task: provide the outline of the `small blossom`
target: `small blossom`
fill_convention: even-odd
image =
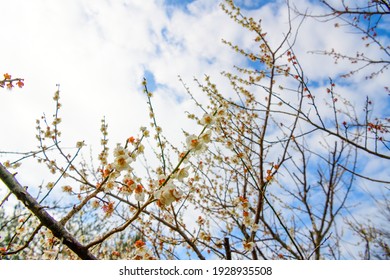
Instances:
[[[205,131],[205,132],[201,134],[199,138],[201,139],[203,143],[209,143],[211,140],[211,130],[209,130]]]
[[[266,181],[268,182],[272,181],[273,177],[271,174],[268,174],[266,177]]]
[[[243,241],[243,248],[248,251],[252,251],[255,245],[253,242],[249,242],[245,241],[244,243]]]
[[[68,185],[65,186],[64,187],[63,185],[62,190],[67,193],[71,193],[72,191],[72,187]]]
[[[180,169],[179,170],[176,175],[177,180],[179,180],[181,182],[186,178],[189,176],[189,172],[188,171],[190,167],[189,165],[188,167],[187,167]]]
[[[179,158],[177,159],[183,163],[188,163],[188,157],[186,157],[187,153],[185,152],[181,152],[178,157]]]
[[[253,222],[251,218],[251,212],[245,211],[243,211],[243,224],[248,227],[251,226]]]
[[[95,210],[96,209],[100,207],[100,202],[99,201],[95,199],[95,200],[92,201],[92,206]]]
[[[24,85],[24,83],[22,79],[20,79],[20,81],[19,79],[17,83],[16,83],[19,88],[22,88]]]
[[[197,223],[200,225],[204,225],[205,223],[205,221],[203,217],[199,216],[197,220]]]
[[[144,153],[145,147],[145,146],[141,144],[139,145],[138,146],[137,152],[140,154]]]
[[[145,197],[145,193],[144,188],[141,184],[138,184],[136,187],[134,193],[135,191],[135,199],[140,202],[144,201]]]
[[[53,125],[59,125],[57,124],[61,123],[62,119],[57,117],[57,119],[56,117],[53,121]]]
[[[76,147],[79,149],[81,149],[84,145],[85,147],[85,145],[84,141],[79,141],[76,143]]]
[[[204,125],[211,125],[215,123],[215,118],[211,115],[206,113],[205,115],[204,113],[204,115],[200,121],[201,124]]]
[[[249,203],[248,199],[241,196],[238,198],[239,204],[240,202],[239,207],[242,209],[247,210],[249,207]]]
[[[222,249],[224,244],[224,241],[223,240],[219,240],[215,242],[216,247],[220,249]]]
[[[207,233],[203,231],[201,231],[199,235],[199,238],[204,241],[208,242],[211,241],[211,237],[210,234]]]
[[[113,167],[118,171],[129,170],[131,169],[130,164],[132,161],[128,154],[128,151],[125,149],[119,144],[117,144],[117,146],[114,150],[114,154],[115,158],[114,160]]]
[[[109,180],[105,183],[104,188],[106,190],[113,190],[117,185],[114,180]]]
[[[132,136],[128,138],[127,141],[129,143],[134,144],[136,139]]]
[[[116,170],[118,171],[129,170],[131,169],[130,164],[132,160],[131,159],[131,158],[126,155],[123,155],[116,157],[113,164]]]
[[[226,117],[227,113],[226,114],[226,109],[223,107],[222,107],[218,109],[215,116],[216,116],[217,119],[222,119]]]
[[[196,153],[200,153],[204,151],[207,148],[203,141],[200,139],[195,135],[189,135],[186,140],[188,148],[189,149]]]
[[[130,195],[136,188],[136,183],[133,179],[130,174],[128,174],[124,176],[123,181],[124,184],[120,187],[120,191],[125,194],[128,195]]]
[[[102,206],[102,210],[106,213],[105,214],[106,217],[110,217],[114,211],[114,202],[110,202],[108,203],[104,203],[103,208]]]
[[[127,154],[125,149],[119,144],[117,144],[116,148],[115,148],[113,153],[114,155],[114,157],[118,157],[124,155],[126,155]]]
[[[135,250],[134,256],[131,258],[134,260],[151,260],[155,259],[150,251],[146,246],[146,244],[145,242],[141,240],[137,240],[134,244]]]
[[[157,191],[156,190],[155,196],[158,200],[158,205],[163,207],[171,205],[174,201],[176,201],[180,199],[182,195],[182,191],[175,186],[175,185],[171,183],[166,185],[161,189]]]
[[[113,251],[111,254],[112,258],[114,259],[118,259],[120,256],[121,255],[119,251]]]
[[[138,249],[143,247],[147,244],[145,242],[141,240],[137,240],[134,244],[135,248],[139,248]]]
[[[234,147],[233,141],[229,140],[228,139],[225,143],[225,145],[228,149],[232,150]]]
[[[257,232],[255,231],[259,230],[260,226],[257,224],[255,223],[251,225],[251,228],[253,232]]]
[[[8,160],[3,163],[4,167],[5,167],[9,169],[11,169],[9,168],[15,169],[21,166],[22,163],[20,162],[12,163]]]
[[[60,97],[59,95],[59,91],[57,90],[54,95],[53,100],[58,101]]]

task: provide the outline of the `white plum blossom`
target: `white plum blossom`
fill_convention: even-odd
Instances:
[[[123,155],[126,155],[127,153],[126,149],[123,146],[119,144],[117,144],[116,148],[115,148],[113,153],[115,158],[116,157]]]
[[[189,176],[189,170],[190,166],[188,166],[183,168],[182,168],[178,170],[179,171],[175,174],[175,178],[181,182],[186,178]]]
[[[209,130],[205,131],[205,132],[201,134],[199,138],[201,139],[203,143],[209,143],[211,140],[211,130]]]
[[[253,242],[248,241],[244,241],[243,244],[243,246],[244,250],[248,251],[252,251],[255,246],[255,243]]]
[[[135,189],[134,194],[135,192],[134,197],[137,201],[141,202],[145,200],[145,192],[144,187],[140,184],[138,184]]]
[[[114,150],[114,160],[113,164],[112,164],[116,171],[131,170],[130,163],[134,160],[129,156],[129,152],[119,144],[117,144],[117,146]]]
[[[134,178],[133,177],[129,171],[127,174],[125,174],[122,181],[123,181],[123,183],[119,189],[122,194],[128,195],[132,194],[136,187],[136,183]]]
[[[114,160],[113,164],[114,168],[118,171],[129,170],[131,169],[130,164],[132,162],[132,158],[126,155],[121,155],[117,157]]]
[[[152,252],[147,248],[146,243],[142,240],[137,240],[134,244],[134,246],[135,248],[133,257],[130,259],[137,260],[151,260],[155,259],[153,256]]]
[[[217,120],[221,120],[224,119],[227,115],[226,108],[224,107],[220,107],[219,109],[218,107],[216,114],[215,113],[215,117]]]
[[[204,115],[200,121],[200,124],[205,125],[203,126],[210,125],[211,125],[215,123],[215,117],[211,115],[206,113],[205,115],[204,113]]]
[[[183,194],[181,190],[178,188],[172,183],[168,183],[167,185],[163,186],[160,190],[156,191],[155,196],[158,200],[158,203],[163,207],[171,205],[173,202],[179,200]]]
[[[197,136],[192,134],[193,135],[189,135],[186,140],[188,149],[197,154],[202,152],[206,150],[207,147],[202,139],[198,138]]]

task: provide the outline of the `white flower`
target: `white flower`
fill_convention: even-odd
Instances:
[[[119,155],[114,159],[114,163],[113,164],[114,168],[118,171],[129,170],[131,169],[130,164],[132,161],[132,159],[127,155]]]
[[[201,124],[204,125],[210,125],[214,124],[215,120],[215,118],[211,115],[206,113],[205,115],[204,113],[204,115],[200,121]]]
[[[209,130],[205,131],[205,132],[201,134],[199,138],[204,142],[202,143],[209,143],[211,140],[211,130]]]
[[[196,153],[200,153],[206,150],[206,148],[207,148],[202,139],[200,139],[195,135],[189,135],[186,140],[188,148],[189,149],[194,152]]]
[[[135,193],[134,197],[137,201],[141,202],[145,200],[145,194],[144,187],[140,184],[138,184],[135,189]]]
[[[150,132],[148,131],[146,127],[141,127],[140,129],[144,137],[149,137],[150,136]]]
[[[161,190],[156,191],[155,196],[158,200],[161,206],[168,206],[172,204],[173,202],[178,200],[180,199],[182,195],[182,191],[176,187],[173,183],[165,185]]]
[[[226,113],[226,109],[224,107],[220,107],[217,111],[216,113],[216,117],[218,120],[221,119],[225,118],[227,114]]]
[[[199,235],[199,238],[204,241],[208,242],[212,239],[211,238],[210,234],[207,233],[203,231],[201,231]]]
[[[184,168],[178,170],[177,174],[175,175],[176,179],[180,181],[181,182],[186,178],[189,176],[189,172],[188,171],[190,167],[191,166],[188,166]]]
[[[140,154],[144,153],[145,148],[144,145],[140,144],[138,146],[137,153]]]
[[[131,170],[130,163],[132,162],[132,158],[129,156],[129,152],[119,144],[117,144],[117,146],[114,150],[114,156],[115,158],[113,164],[112,164],[116,171]]]
[[[254,223],[253,223],[251,227],[252,227],[252,232],[257,232],[255,231],[259,230],[260,226],[258,224]]]
[[[113,190],[117,185],[114,180],[109,180],[105,183],[104,188],[105,186],[105,190]]]
[[[244,250],[248,251],[252,251],[255,245],[255,243],[253,242],[244,241],[243,244],[243,246]]]
[[[128,195],[132,194],[136,187],[136,183],[134,178],[133,178],[129,172],[128,173],[124,175],[123,179],[123,183],[121,187],[119,189],[123,194]]]
[[[122,155],[126,155],[127,153],[125,149],[119,144],[117,144],[116,148],[114,150],[114,157],[118,157]]]
[[[227,140],[225,143],[225,145],[228,149],[233,150],[234,148],[234,144],[231,140]]]
[[[181,152],[178,157],[178,160],[182,162],[183,163],[188,163],[188,157],[186,152]]]

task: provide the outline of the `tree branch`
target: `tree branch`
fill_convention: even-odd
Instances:
[[[47,212],[44,209],[26,190],[2,164],[0,164],[0,178],[13,194],[40,220],[42,224],[50,230],[56,238],[63,239],[63,243],[71,250],[82,259],[91,260],[96,258],[93,254],[88,251],[88,249],[78,242],[76,238],[69,233],[60,222],[57,221]]]

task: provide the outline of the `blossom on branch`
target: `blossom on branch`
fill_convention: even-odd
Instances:
[[[189,171],[188,173],[190,166],[187,166],[187,167],[179,169],[175,175],[175,178],[181,182],[183,182],[183,180],[189,176]]]
[[[144,187],[140,184],[139,183],[136,187],[134,193],[135,191],[135,199],[140,202],[144,201],[145,199],[145,194]]]
[[[188,149],[189,149],[195,153],[195,154],[199,154],[206,150],[207,148],[207,147],[202,139],[201,139],[195,135],[192,134],[187,137],[186,141]]]
[[[153,260],[155,259],[152,254],[150,250],[147,248],[146,243],[142,240],[136,240],[134,244],[135,251],[133,256],[132,259],[135,260]]]
[[[200,124],[205,125],[203,126],[210,125],[211,125],[215,123],[215,118],[211,115],[206,113],[205,115],[204,113],[204,115],[200,121]]]
[[[114,151],[114,154],[115,158],[113,164],[114,168],[118,171],[129,170],[131,170],[130,163],[132,162],[132,158],[129,155],[128,151],[125,149],[119,144],[118,144]]]
[[[168,183],[160,189],[156,191],[155,196],[158,199],[157,204],[162,207],[165,207],[171,205],[174,201],[178,201],[181,198],[182,194],[183,194],[181,190],[176,187],[173,183]]]
[[[13,82],[16,82],[16,85],[20,88],[22,88],[24,85],[24,79],[18,78],[16,78],[12,79],[12,76],[10,74],[6,73],[2,75],[4,76],[3,80],[0,80],[0,87],[2,87],[6,86],[6,88],[10,90],[14,87]]]

